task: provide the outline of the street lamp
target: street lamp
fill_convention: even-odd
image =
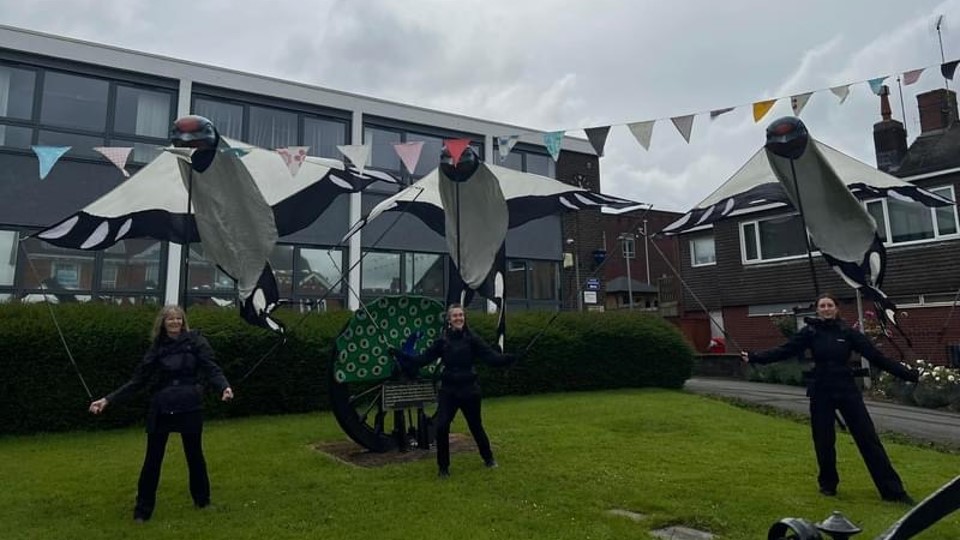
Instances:
[[[583,311],[583,296],[581,288],[579,259],[577,251],[577,247],[573,238],[568,238],[566,241],[567,245],[572,247],[573,253],[573,259],[575,271],[575,275],[577,296],[577,305],[578,311]]]
[[[629,239],[632,243],[636,237],[632,234],[628,233],[622,233],[617,237],[621,242],[621,251],[626,264],[628,296],[628,309],[632,310],[634,303],[632,286],[631,265],[631,259],[635,257],[635,245],[634,243],[633,255],[628,257],[627,242]]]

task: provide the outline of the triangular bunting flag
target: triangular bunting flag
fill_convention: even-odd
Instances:
[[[288,168],[292,177],[296,177],[297,174],[307,155],[310,146],[292,146],[290,147],[276,149],[277,154],[281,157]]]
[[[755,123],[760,121],[773,107],[777,100],[776,97],[775,99],[762,101],[753,103],[753,116]]]
[[[585,128],[584,130],[589,141],[599,157],[603,157],[604,148],[607,137],[610,130],[610,126],[602,126],[604,127]]]
[[[512,135],[507,137],[497,136],[498,150],[501,162],[505,160],[519,139],[519,135]]]
[[[676,117],[672,117],[671,120],[686,142],[689,143],[695,116],[695,114]]]
[[[92,149],[103,155],[119,169],[125,177],[129,178],[130,174],[125,170],[125,166],[133,147],[95,147]]]
[[[847,85],[843,85],[830,88],[830,91],[839,98],[839,103],[843,104],[847,98],[849,94],[849,84]]]
[[[367,163],[368,158],[370,154],[370,145],[337,145],[338,150],[346,156],[354,166],[358,169],[360,174],[362,175]]]
[[[925,68],[921,68],[919,69],[913,70],[903,73],[903,84],[906,86],[912,85],[918,81]]]
[[[655,120],[648,121],[638,122],[628,124],[627,126],[635,138],[645,150],[649,150]]]
[[[470,144],[470,139],[447,139],[442,142],[450,154],[452,159],[452,165],[455,166],[458,164],[459,160],[463,153]]]
[[[954,76],[957,67],[960,60],[955,60],[941,64],[941,72],[944,78],[952,80]]]
[[[424,143],[423,141],[416,141],[414,142],[394,144],[394,150],[405,166],[410,174],[414,174],[416,168],[419,161]]]
[[[239,158],[243,157],[250,153],[251,149],[247,148],[232,147],[230,148],[226,148],[219,150],[223,153],[233,155]]]
[[[869,80],[868,83],[871,89],[874,94],[879,96],[880,94],[883,82],[888,76],[882,76],[884,77],[879,77]]]
[[[722,115],[730,112],[736,109],[734,107],[729,107],[725,108],[717,109],[710,111],[710,120],[713,120],[718,117]]]
[[[799,116],[809,100],[813,92],[808,92],[801,94],[795,95],[791,97],[791,106],[795,116]]]
[[[39,161],[39,167],[40,179],[44,180],[58,160],[68,151],[71,149],[71,146],[33,146],[31,147],[37,156]]]
[[[556,131],[543,134],[543,140],[548,151],[555,162],[558,160],[564,135],[564,131]]]

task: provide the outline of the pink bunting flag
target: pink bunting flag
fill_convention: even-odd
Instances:
[[[395,151],[407,169],[410,174],[414,174],[416,168],[419,161],[424,143],[423,141],[414,141],[416,142],[402,143],[398,143],[393,145]]]
[[[296,177],[298,172],[306,158],[310,146],[290,146],[292,147],[278,148],[276,150],[277,154],[281,157],[288,168],[292,177]]]
[[[458,164],[459,160],[463,153],[470,144],[470,139],[446,139],[443,144],[450,154],[452,159],[452,165],[455,166]]]
[[[925,68],[922,68],[914,70],[908,71],[903,73],[903,84],[907,86],[914,84],[918,81]]]
[[[93,149],[105,157],[119,169],[126,178],[130,178],[130,174],[125,170],[125,166],[133,147],[94,147]]]

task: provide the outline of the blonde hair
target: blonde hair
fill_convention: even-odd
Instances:
[[[163,322],[171,315],[178,316],[183,320],[182,331],[185,332],[190,331],[185,312],[179,305],[172,304],[163,306],[155,319],[151,333],[151,341],[155,343],[162,337],[166,337],[166,330]]]

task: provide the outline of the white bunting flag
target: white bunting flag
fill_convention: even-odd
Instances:
[[[686,142],[689,143],[695,116],[695,114],[676,117],[672,117],[671,120]]]
[[[847,98],[849,94],[849,84],[847,85],[843,85],[830,88],[830,91],[839,98],[839,103],[843,104]]]
[[[649,150],[655,121],[654,119],[649,121],[637,122],[628,124],[627,126],[635,138],[645,150]]]
[[[367,164],[371,149],[370,145],[337,145],[338,150],[346,156],[354,166],[358,169],[360,174],[362,175]]]
[[[130,154],[133,149],[132,147],[94,147],[93,149],[105,157],[119,169],[126,178],[130,178],[130,174],[125,170],[125,166],[128,160]]]
[[[791,106],[795,116],[799,116],[809,100],[813,92],[806,92],[808,93],[798,94],[791,97]]]
[[[501,162],[505,161],[507,157],[519,139],[519,135],[512,135],[507,137],[497,137],[498,146],[498,150]]]

